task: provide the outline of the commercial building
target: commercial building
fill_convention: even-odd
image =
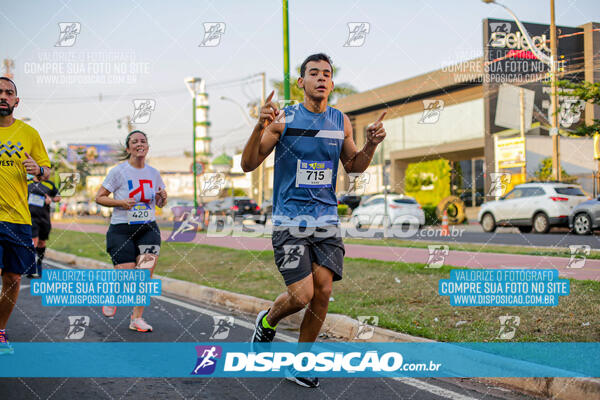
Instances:
[[[511,125],[516,119],[518,129],[519,111],[517,104],[516,115],[503,116],[502,112],[513,109],[514,98],[505,97],[498,99],[500,88],[509,86],[527,89],[530,96],[525,116],[529,117],[525,134],[525,158],[527,177],[532,177],[541,160],[552,155],[551,138],[549,134],[549,87],[547,83],[547,68],[535,59],[513,21],[484,20],[484,57],[443,67],[438,70],[343,98],[335,105],[350,117],[353,127],[355,141],[359,147],[364,144],[367,125],[375,121],[384,108],[389,111],[385,121],[387,138],[375,157],[373,165],[368,169],[369,179],[366,193],[383,191],[385,176],[389,174],[389,191],[408,192],[433,190],[438,176],[424,168],[409,168],[424,162],[436,160],[446,160],[450,162],[446,173],[451,174],[449,192],[463,197],[468,205],[475,205],[479,198],[485,198],[490,184],[490,173],[507,171],[519,176],[521,164],[514,162],[506,169],[499,169],[494,142],[498,138],[518,138],[520,131]],[[562,62],[560,79],[600,81],[600,24],[588,23],[577,28],[559,27],[559,52]],[[561,150],[562,168],[569,174],[578,176],[585,189],[591,192],[593,187],[593,174],[596,169],[591,138],[567,138]],[[561,134],[566,137],[580,124],[600,118],[599,107],[588,104],[579,104],[567,96],[560,96]],[[544,51],[549,39],[548,26],[525,23],[525,28],[533,35],[534,44]],[[341,177],[340,188],[347,184],[347,179]],[[525,178],[521,175],[516,182]]]

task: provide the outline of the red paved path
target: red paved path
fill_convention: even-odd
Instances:
[[[539,256],[450,250],[445,259],[446,265],[474,268],[528,268],[545,269],[549,268],[558,269],[560,276],[578,279],[600,280],[600,260],[587,260],[582,268],[567,268],[570,259],[562,257]],[[377,246],[353,244],[346,244],[346,256],[350,258],[361,258],[400,262],[406,262],[427,263],[429,256],[428,248],[408,248],[392,246]],[[209,237],[203,234],[198,234],[193,242],[203,244],[243,250],[272,250],[270,238],[236,237],[229,236],[219,237]],[[53,227],[57,229],[64,229],[76,231],[105,234],[109,226],[101,225],[54,222]],[[171,232],[162,231],[161,235],[163,240],[167,239]]]

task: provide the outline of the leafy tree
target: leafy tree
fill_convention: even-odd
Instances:
[[[330,95],[328,101],[329,104],[334,104],[341,98],[357,92],[355,88],[349,84],[345,83],[336,83],[333,90]],[[297,80],[300,75],[300,66],[298,66],[296,70],[296,75],[290,75],[290,94],[291,100],[295,100],[301,103],[304,99],[304,90],[298,87]],[[276,89],[279,98],[284,99],[284,89],[283,80],[271,80],[272,86]],[[335,84],[335,77],[339,72],[339,68],[335,68],[333,72],[333,80]]]
[[[559,95],[575,97],[590,104],[600,105],[600,82],[596,83],[592,83],[587,81],[577,82],[573,82],[566,80],[562,80],[556,83],[559,88],[568,89],[568,90],[559,91]],[[579,136],[591,136],[600,131],[600,119],[594,119],[592,124],[589,125],[581,124],[572,134]],[[577,105],[573,105],[573,107],[577,107]]]
[[[543,159],[534,173],[535,178],[534,181],[540,181],[540,182],[552,180],[552,157],[548,157]],[[568,183],[577,183],[577,177],[571,176],[564,171],[561,166],[561,182]]]

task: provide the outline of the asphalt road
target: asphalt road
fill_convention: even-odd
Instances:
[[[394,237],[399,239],[435,242],[490,244],[527,246],[546,247],[558,247],[567,248],[571,245],[588,245],[593,249],[600,249],[600,232],[585,236],[576,235],[565,228],[553,228],[548,234],[520,234],[516,228],[499,228],[493,233],[484,233],[479,225],[458,225],[450,226],[451,236],[441,236],[441,230],[439,226],[427,226],[419,230],[408,231],[399,226],[395,226],[387,230],[387,237]],[[378,239],[384,237],[384,229],[380,227],[366,227],[358,230],[347,223],[342,223],[346,238],[356,237]],[[245,230],[259,231],[264,229],[264,233],[270,236],[272,229],[269,223],[265,226],[256,224],[252,222],[245,222],[246,226]],[[81,216],[75,220],[76,224],[94,221],[103,221],[108,227],[108,220],[99,217]],[[159,221],[160,230],[173,228],[173,223],[166,221]],[[237,229],[233,226],[227,224],[223,229],[231,235]]]
[[[422,229],[413,235],[402,235],[402,228],[394,227],[388,234],[389,236],[394,235],[400,239],[426,241],[434,241],[454,243],[478,243],[527,246],[552,247],[567,247],[571,245],[589,245],[593,248],[600,248],[600,235],[592,235],[582,236],[571,233],[564,229],[560,230],[554,230],[546,234],[534,234],[536,233],[523,234],[511,228],[502,228],[493,233],[488,233],[484,232],[477,226],[465,226],[459,225],[450,227],[451,236],[441,236],[439,227],[427,227]],[[383,237],[383,229],[379,228],[373,231],[377,232],[374,237]],[[346,236],[349,237],[358,235]]]
[[[105,399],[269,399],[304,400],[308,394],[313,399],[403,399],[420,400],[453,399],[460,400],[483,399],[489,400],[502,399],[522,400],[531,398],[508,390],[483,384],[471,379],[411,379],[380,378],[344,379],[338,378],[322,379],[319,389],[305,389],[281,378],[228,379],[200,378],[5,378],[0,380],[0,399]],[[215,308],[181,299],[163,296],[154,299],[143,316],[155,328],[153,333],[140,333],[128,330],[130,307],[119,308],[113,319],[105,318],[98,307],[43,307],[39,297],[32,297],[29,292],[29,280],[24,278],[21,293],[7,329],[10,340],[24,342],[65,342],[69,331],[69,316],[89,316],[89,325],[80,341],[95,342],[196,342],[219,341],[211,337],[214,326],[213,315],[224,315],[234,317],[234,324],[224,341],[236,342],[247,341],[250,337],[254,316],[242,315],[231,310]],[[296,341],[297,333],[280,327],[277,340]]]

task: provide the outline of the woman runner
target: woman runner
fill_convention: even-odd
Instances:
[[[107,249],[115,268],[123,269],[148,268],[152,276],[159,255],[161,242],[160,231],[155,219],[155,207],[165,207],[167,200],[165,185],[158,171],[145,163],[149,147],[146,134],[137,130],[129,133],[126,139],[122,162],[113,168],[108,174],[96,195],[96,202],[102,206],[114,207],[110,225],[106,237]],[[134,306],[130,322],[129,329],[141,332],[152,332],[152,327],[142,317],[144,306]],[[116,305],[102,306],[103,315],[113,317],[116,312]],[[113,198],[108,197],[112,192]]]

